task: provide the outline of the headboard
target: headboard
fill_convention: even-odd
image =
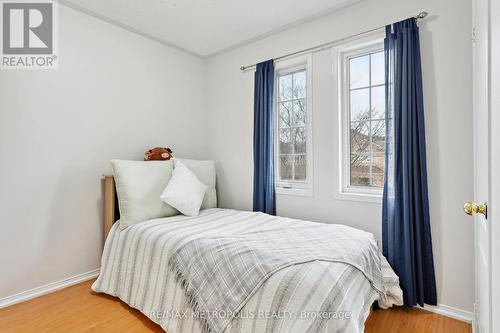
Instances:
[[[120,215],[119,210],[114,178],[112,175],[104,175],[104,186],[103,209],[104,220],[103,235],[105,241],[114,223],[118,220]]]

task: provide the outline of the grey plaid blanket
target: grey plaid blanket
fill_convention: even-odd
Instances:
[[[385,299],[385,292],[382,281],[381,264],[381,256],[375,240],[372,234],[342,225],[319,224],[315,226],[286,228],[223,236],[207,236],[189,241],[177,249],[169,261],[170,266],[185,290],[189,303],[202,322],[206,332],[222,332],[250,298],[266,280],[276,272],[290,266],[315,261],[341,262],[352,266],[361,271],[370,282],[373,289]]]

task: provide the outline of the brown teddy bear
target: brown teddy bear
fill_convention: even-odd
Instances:
[[[155,147],[145,152],[144,156],[144,160],[146,161],[159,160],[170,160],[172,157],[172,150],[169,148],[159,147]]]

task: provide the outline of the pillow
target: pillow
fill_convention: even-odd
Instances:
[[[152,219],[177,215],[178,211],[174,208],[162,202],[160,196],[172,176],[173,164],[172,160],[166,161],[138,161],[112,160],[111,163],[115,180],[120,213],[120,227],[123,229],[133,224]]]
[[[210,160],[197,160],[174,158],[175,162],[179,161],[183,163],[187,168],[195,174],[200,181],[208,187],[204,197],[201,209],[213,208],[217,207],[216,180],[216,176],[215,165],[214,161]]]
[[[164,202],[179,210],[183,214],[187,216],[197,216],[204,198],[207,186],[200,181],[195,174],[191,171],[180,161],[176,161],[174,170],[171,178],[160,198]]]

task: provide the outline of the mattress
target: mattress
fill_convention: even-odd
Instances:
[[[171,255],[181,246],[194,239],[208,235],[224,235],[309,225],[315,222],[272,216],[260,213],[215,208],[203,210],[197,217],[177,216],[152,220],[133,225],[122,231],[116,222],[106,241],[102,258],[100,275],[91,288],[95,291],[118,297],[130,306],[139,310],[169,333],[203,333],[199,315],[227,315],[222,313],[199,314],[192,311],[182,287],[168,266]],[[343,332],[362,333],[372,303],[377,299],[382,308],[402,304],[402,295],[397,276],[383,257],[382,259],[382,275],[387,298],[382,300],[361,271],[345,263],[315,261],[282,269],[270,277],[252,296],[226,329],[225,333],[268,332]]]

